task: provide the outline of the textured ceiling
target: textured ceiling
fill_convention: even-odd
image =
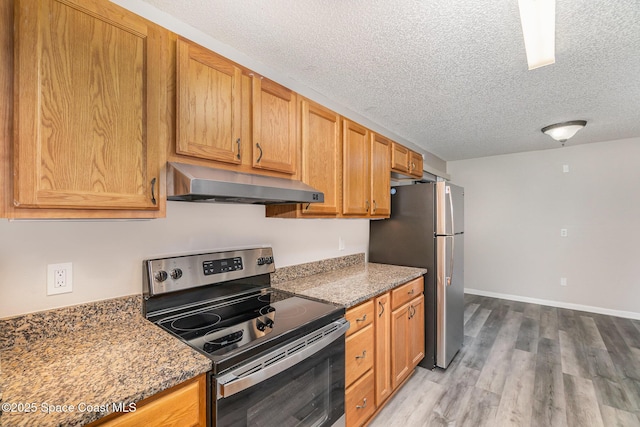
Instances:
[[[588,125],[566,144],[571,145],[640,136],[640,0],[558,0],[556,6],[556,64],[528,71],[516,0],[241,0],[144,0],[145,2],[327,97],[447,161],[559,147],[558,143],[539,131],[545,125],[568,120],[585,119]]]

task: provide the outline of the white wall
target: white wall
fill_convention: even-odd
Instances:
[[[617,313],[640,318],[640,138],[573,146],[549,150],[449,162],[448,169],[454,183],[465,186],[465,287],[476,291],[552,301],[626,313]],[[568,238],[560,237],[560,228],[568,229]],[[567,287],[560,287],[560,277],[567,277]],[[569,173],[563,173],[563,165],[568,165]]]
[[[296,264],[368,251],[368,220],[352,219],[301,220],[264,218],[264,206],[168,202],[166,219],[135,221],[0,221],[0,318],[58,307],[140,293],[142,289],[142,259],[160,256],[241,247],[269,245],[273,247],[276,267]],[[46,281],[47,263],[73,262],[73,293],[50,296],[46,296]],[[345,239],[345,251],[338,251],[338,237]]]

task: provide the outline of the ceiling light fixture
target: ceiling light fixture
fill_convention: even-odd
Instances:
[[[523,33],[528,65],[528,69],[530,70],[555,63],[555,0],[518,0],[521,22]]]
[[[547,126],[541,129],[542,132],[548,135],[554,139],[562,143],[563,147],[565,142],[576,134],[580,130],[585,126],[587,122],[583,120],[576,120],[554,124]]]

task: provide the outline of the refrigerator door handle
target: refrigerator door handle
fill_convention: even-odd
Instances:
[[[453,235],[455,234],[454,217],[452,195],[451,188],[450,186],[446,186],[446,188],[445,192],[447,193],[449,201],[450,218],[451,228],[451,233],[449,234]]]
[[[455,241],[454,236],[448,236],[446,237],[451,239],[451,253],[449,263],[450,261],[450,276],[446,276],[446,286],[450,286],[452,282],[452,278],[454,270],[454,249]]]

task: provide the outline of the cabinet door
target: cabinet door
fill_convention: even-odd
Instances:
[[[297,157],[296,117],[296,94],[288,89],[262,77],[254,75],[252,79],[253,143],[253,168],[270,170],[290,174],[295,174]]]
[[[386,293],[375,298],[375,309],[377,310],[375,320],[375,333],[376,337],[375,358],[375,384],[376,406],[380,406],[390,395],[392,391],[391,370],[391,318],[390,293]]]
[[[304,99],[301,104],[302,181],[312,187],[324,192],[324,202],[302,205],[302,215],[339,215],[339,204],[342,170],[342,139],[340,129],[340,116],[336,113],[308,100]]]
[[[422,155],[416,152],[412,151],[410,153],[409,169],[410,175],[418,177],[422,177],[423,173],[423,159]]]
[[[157,83],[162,69],[153,60],[167,41],[146,21],[107,1],[95,0],[19,0],[17,4],[15,25],[16,91],[14,162],[14,197],[16,206],[44,208],[135,209],[158,210],[159,167],[159,148],[165,142],[158,139],[161,117],[157,101],[163,88]]]
[[[350,215],[368,216],[370,205],[369,155],[370,151],[369,131],[365,128],[344,118],[343,123],[343,214]]]
[[[421,295],[410,302],[410,317],[409,321],[410,325],[410,336],[408,349],[409,353],[408,358],[412,369],[416,367],[419,362],[424,358],[425,342],[424,327],[424,296]]]
[[[409,304],[407,304],[392,312],[391,324],[392,336],[392,349],[391,366],[392,386],[394,391],[409,374],[411,370],[408,358],[408,349],[410,345],[409,316]]]
[[[371,140],[371,168],[370,172],[371,182],[371,201],[372,199],[371,214],[372,217],[390,217],[390,165],[391,141],[379,135],[372,133]]]
[[[202,47],[182,39],[177,39],[177,92],[176,153],[206,159],[237,164],[241,163],[240,139],[241,129],[241,69],[231,62]]]
[[[394,142],[392,145],[391,164],[391,170],[402,173],[409,173],[409,164],[410,160],[409,151],[406,147]]]

